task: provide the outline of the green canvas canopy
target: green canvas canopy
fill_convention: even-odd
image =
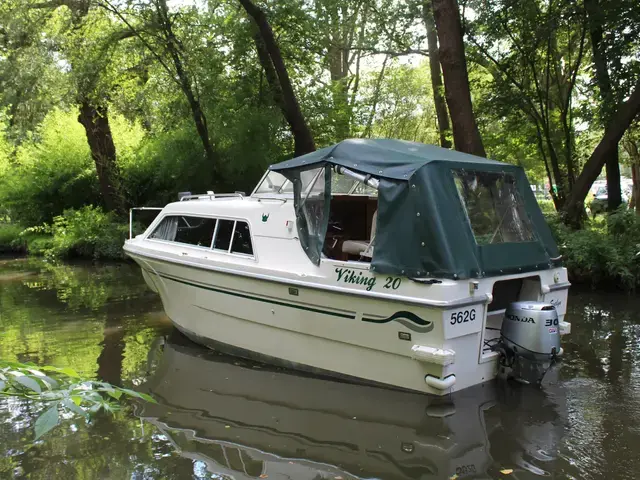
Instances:
[[[477,278],[545,269],[559,264],[559,255],[557,247],[521,167],[420,143],[387,139],[353,139],[271,166],[271,170],[280,172],[293,183],[298,230],[301,243],[310,259],[316,264],[320,262],[329,216],[333,167],[340,166],[378,180],[378,214],[371,269],[379,272],[416,278],[435,277],[458,279]]]

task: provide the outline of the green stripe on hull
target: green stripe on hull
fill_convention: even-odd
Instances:
[[[355,314],[345,314],[294,304],[246,294],[207,285],[198,284],[181,278],[149,271],[150,270],[144,269],[148,274],[157,275],[163,278],[187,285],[206,290],[229,295],[237,297],[286,307],[317,313],[324,314],[347,319],[355,319]]]

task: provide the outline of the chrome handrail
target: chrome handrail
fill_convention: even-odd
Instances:
[[[243,194],[239,192],[218,194],[211,192],[212,193],[207,192],[202,194],[194,194],[181,196],[179,201],[182,201],[194,199],[200,199],[207,198],[211,199],[220,198],[226,198],[235,197],[244,198]]]

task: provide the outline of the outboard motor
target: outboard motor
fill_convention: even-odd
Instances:
[[[523,383],[532,384],[540,384],[545,374],[563,352],[560,346],[560,329],[558,315],[554,306],[548,303],[531,301],[512,302],[506,309],[501,329],[501,337],[494,349],[500,353],[498,376],[505,378],[513,378]]]

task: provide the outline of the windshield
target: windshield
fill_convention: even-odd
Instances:
[[[331,195],[358,195],[377,196],[377,190],[345,175],[332,172],[331,185]],[[254,192],[254,195],[275,194],[293,196],[293,184],[285,177],[281,174],[275,171],[270,171],[263,179]],[[309,185],[313,180],[318,171],[317,169],[313,169],[301,172],[301,178],[303,185]],[[302,191],[306,191],[305,187]]]
[[[606,196],[607,194],[607,188],[605,187],[600,187],[596,192],[595,196]]]
[[[271,170],[263,179],[254,192],[254,194],[264,194],[268,193],[275,194],[287,193],[291,195],[293,194],[293,186],[289,180],[281,174]]]

